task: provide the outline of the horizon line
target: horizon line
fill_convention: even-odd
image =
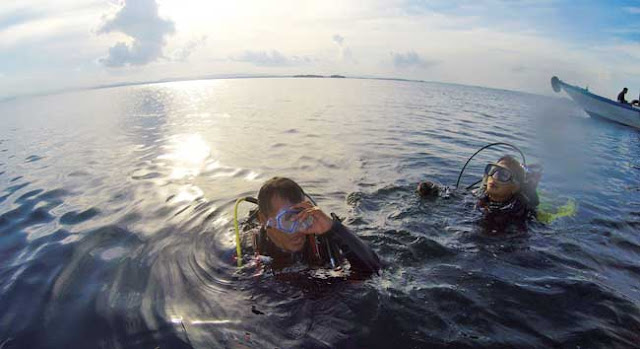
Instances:
[[[397,81],[419,83],[430,83],[451,85],[480,88],[532,95],[549,97],[544,95],[525,91],[511,90],[508,89],[458,83],[428,80],[378,76],[351,76],[336,74],[329,75],[311,74],[293,74],[279,75],[247,74],[212,74],[200,76],[167,78],[136,81],[125,81],[87,86],[65,88],[34,93],[19,94],[0,98],[1,103],[27,98],[41,97],[66,93],[84,91],[105,89],[130,86],[151,85],[156,84],[187,81],[210,80],[256,79],[271,78],[308,78],[347,79],[379,80],[388,81]]]

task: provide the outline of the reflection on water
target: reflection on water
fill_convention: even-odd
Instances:
[[[167,146],[167,154],[159,156],[158,159],[163,160],[168,160],[173,168],[169,178],[173,179],[183,179],[187,177],[193,178],[199,175],[205,165],[205,161],[210,156],[211,152],[210,148],[200,135],[180,135],[171,139],[171,145]],[[216,168],[215,164],[209,164],[207,168]]]
[[[141,347],[270,347],[633,347],[638,341],[640,289],[640,244],[639,135],[635,130],[589,119],[567,101],[487,89],[437,84],[341,79],[245,79],[170,83],[96,90],[0,103],[0,247],[0,348],[58,348],[75,346],[136,348]],[[311,280],[303,285],[274,280],[270,276],[235,268],[232,205],[238,196],[254,195],[263,181],[275,175],[289,176],[302,184],[326,210],[335,212],[376,250],[387,265],[382,276],[357,284]],[[546,165],[540,189],[544,200],[559,205],[575,198],[580,208],[576,217],[561,219],[550,225],[532,224],[526,233],[507,236],[484,235],[470,209],[474,199],[458,194],[447,200],[421,201],[414,193],[415,184],[426,177],[453,185],[463,162],[480,146],[502,140],[522,147],[530,162]],[[501,154],[488,152],[469,168],[468,182],[481,173],[484,162],[493,161]]]

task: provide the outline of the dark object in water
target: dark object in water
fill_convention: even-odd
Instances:
[[[251,312],[257,315],[264,315],[265,313],[257,309],[255,305],[252,305],[251,311],[253,311]]]
[[[434,198],[439,196],[440,189],[437,184],[434,183],[430,181],[424,181],[418,184],[417,191],[421,197],[429,197]]]

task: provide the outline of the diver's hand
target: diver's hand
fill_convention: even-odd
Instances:
[[[306,201],[292,206],[292,208],[297,209],[302,209],[302,211],[297,215],[295,219],[300,222],[304,221],[309,217],[313,217],[313,222],[311,226],[307,229],[299,232],[307,235],[311,234],[315,234],[320,235],[324,234],[330,230],[333,224],[332,218],[326,214],[317,206],[313,206],[310,202]]]

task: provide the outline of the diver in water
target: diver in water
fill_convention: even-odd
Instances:
[[[511,156],[506,155],[502,157],[495,163],[487,164],[482,180],[465,188],[469,191],[481,182],[481,187],[472,192],[480,198],[474,207],[484,214],[486,223],[506,224],[512,222],[523,222],[535,215],[539,200],[536,189],[541,176],[541,168],[535,165],[529,166],[524,165],[524,154],[516,147],[506,143],[494,143],[483,147],[470,157],[460,172],[455,188],[458,188],[462,176],[466,167],[473,158],[483,150],[493,146],[509,146],[519,151],[523,158],[523,165]],[[417,191],[420,196],[427,198],[449,197],[451,192],[449,187],[438,185],[430,181],[424,181],[418,184]]]
[[[302,188],[290,178],[274,177],[263,184],[258,195],[258,216],[260,228],[252,237],[255,253],[260,256],[268,256],[271,260],[271,269],[277,271],[300,262],[310,267],[317,268],[325,267],[334,269],[342,266],[345,261],[349,262],[351,271],[360,276],[367,276],[380,270],[381,266],[379,258],[371,248],[352,232],[332,213],[330,217],[318,207],[305,199],[305,194]]]
[[[539,174],[528,176],[531,178],[526,178],[525,169],[514,157],[506,155],[502,157],[494,164],[488,164],[485,168],[482,187],[479,190],[480,197],[475,207],[483,212],[488,219],[495,223],[507,223],[515,221],[523,221],[535,215],[535,211],[539,201],[535,188],[536,188],[540,178]]]

